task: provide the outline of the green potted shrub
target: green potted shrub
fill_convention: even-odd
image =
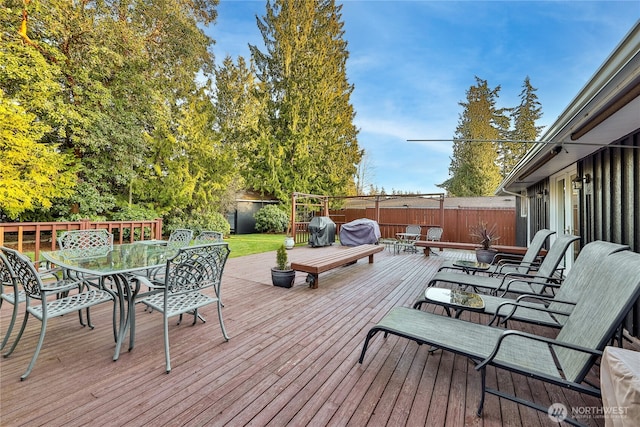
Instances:
[[[499,238],[496,233],[497,226],[495,223],[492,227],[488,227],[487,223],[482,222],[472,230],[471,235],[481,247],[476,249],[476,257],[478,262],[491,264],[493,261],[498,251],[492,247],[493,242],[497,241]]]
[[[278,248],[276,256],[276,267],[271,268],[272,282],[274,286],[289,288],[292,288],[295,278],[295,271],[291,269],[288,263],[288,256],[284,244]]]

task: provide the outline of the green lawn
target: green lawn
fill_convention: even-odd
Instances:
[[[283,232],[282,234],[256,234],[234,235],[225,238],[224,241],[227,242],[231,251],[230,256],[232,258],[258,253],[273,251],[276,251],[284,242],[286,236]],[[34,252],[30,251],[24,253],[32,259],[34,258]]]
[[[231,251],[230,256],[231,258],[258,253],[272,251],[276,251],[280,245],[284,244],[285,234],[244,234],[242,235],[232,235],[224,239],[228,244]]]

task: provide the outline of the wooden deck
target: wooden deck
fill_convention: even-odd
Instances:
[[[170,327],[172,373],[165,374],[161,315],[137,309],[136,349],[123,353],[117,362],[112,361],[114,345],[111,329],[111,306],[105,305],[91,310],[95,330],[80,327],[76,315],[52,320],[38,361],[28,380],[20,382],[36,343],[39,322],[31,319],[24,337],[13,355],[0,361],[1,381],[0,425],[104,426],[211,426],[304,426],[385,426],[545,426],[553,424],[545,414],[488,395],[482,419],[475,415],[481,381],[470,360],[441,350],[429,355],[428,348],[394,336],[374,338],[362,366],[357,361],[366,333],[392,306],[411,306],[449,252],[427,258],[420,254],[394,254],[388,251],[376,255],[376,262],[370,265],[366,260],[321,274],[323,286],[315,290],[305,286],[305,274],[297,274],[295,287],[288,289],[271,286],[270,269],[275,260],[275,252],[228,260],[223,279],[224,321],[232,340],[224,342],[213,307],[203,309],[208,323],[192,326],[190,320]],[[601,407],[601,400],[489,368],[488,383],[547,405],[558,401],[570,407]],[[336,247],[294,249],[289,252],[290,262],[313,257]],[[2,333],[6,330],[10,313],[9,306],[1,307]],[[462,318],[481,322],[483,315],[464,313]],[[590,425],[604,426],[603,419],[584,419]],[[529,331],[535,330],[529,325],[513,325]],[[428,305],[427,310],[443,311]]]

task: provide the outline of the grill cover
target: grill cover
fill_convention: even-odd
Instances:
[[[308,227],[309,229],[309,244],[313,247],[329,246],[335,242],[336,224],[328,217],[313,217],[310,222]]]
[[[352,221],[341,226],[340,231],[340,241],[342,245],[349,246],[356,246],[364,244],[376,244],[381,236],[378,222],[368,219],[363,218]]]

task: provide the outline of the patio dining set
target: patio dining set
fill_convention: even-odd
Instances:
[[[99,304],[113,304],[113,334],[116,345],[113,359],[117,360],[127,331],[130,337],[129,351],[133,350],[135,339],[135,303],[163,314],[166,373],[171,371],[168,330],[168,318],[189,314],[194,315],[194,324],[198,319],[205,320],[197,311],[206,305],[217,304],[220,327],[224,338],[228,340],[221,313],[220,289],[222,273],[229,253],[228,245],[222,240],[222,234],[214,231],[204,231],[194,238],[192,230],[182,229],[175,230],[166,241],[157,240],[136,242],[114,246],[112,234],[103,229],[66,231],[58,239],[60,249],[42,254],[49,268],[43,269],[17,250],[0,246],[0,276],[2,289],[1,300],[13,305],[12,317],[2,342],[2,349],[8,344],[20,308],[24,303],[24,317],[16,337],[4,357],[11,355],[23,336],[29,317],[34,317],[41,322],[39,338],[32,358],[21,380],[26,379],[34,367],[44,341],[48,321],[53,318],[77,312],[81,325],[93,329],[89,309]],[[86,323],[83,318],[82,311],[86,312]]]
[[[383,245],[395,254],[406,253],[419,253],[416,244],[422,236],[422,227],[419,225],[408,225],[404,232],[396,233],[395,238],[381,238],[378,243]],[[426,241],[431,242],[436,241],[440,241],[443,233],[442,227],[428,227],[426,235]]]

